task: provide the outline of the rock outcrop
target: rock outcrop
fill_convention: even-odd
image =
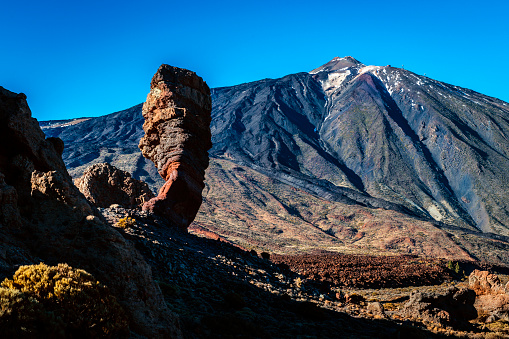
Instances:
[[[112,165],[107,163],[101,163],[92,165],[86,169],[82,177],[75,180],[75,184],[80,191],[87,199],[90,202],[97,207],[107,208],[113,204],[118,204],[126,208],[141,208],[144,203],[155,197],[155,196],[149,188],[147,184],[139,180],[133,178],[128,172],[118,169]]]
[[[460,289],[451,286],[447,291],[443,292],[426,293],[420,292],[412,292],[409,300],[405,305],[402,314],[407,317],[423,319],[425,322],[439,324],[443,326],[450,326],[456,328],[464,328],[469,326],[468,320],[474,319],[478,316],[475,307],[474,309],[475,294],[472,290],[464,288]]]
[[[501,282],[498,276],[487,271],[474,270],[469,277],[469,287],[474,290],[477,296],[475,302],[475,307],[481,314],[485,318],[487,322],[491,322],[500,319],[505,321],[509,321],[509,282],[504,286]]]
[[[202,202],[202,191],[204,187],[204,175],[209,161],[207,152],[211,147],[211,134],[210,130],[211,112],[211,103],[210,90],[206,83],[193,72],[162,64],[151,81],[151,89],[142,110],[145,121],[143,128],[146,134],[140,141],[139,146],[143,155],[154,163],[165,182],[157,197],[144,204],[143,209],[153,212],[164,217],[180,228],[186,229],[194,219]]]
[[[85,269],[110,288],[129,316],[131,331],[152,338],[181,337],[175,318],[168,310],[158,287],[152,279],[150,267],[130,242],[126,241],[115,229],[107,225],[96,209],[89,204],[85,198],[73,184],[61,157],[63,146],[61,140],[54,138],[46,139],[36,120],[32,118],[25,95],[12,93],[0,87],[0,182],[1,215],[0,242],[0,267],[2,276],[14,273],[16,265],[33,264],[42,261],[48,264],[67,263],[73,267]]]
[[[487,271],[482,271],[475,269],[469,276],[469,287],[475,291],[477,295],[492,294],[496,294],[509,293],[509,283],[504,287],[500,280],[498,276]]]

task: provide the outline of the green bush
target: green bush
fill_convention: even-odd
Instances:
[[[456,262],[449,260],[447,263],[446,267],[457,274],[461,273],[460,272],[460,267],[459,262]]]
[[[24,337],[53,334],[49,337],[84,338],[100,337],[107,338],[127,337],[128,333],[127,318],[114,296],[111,295],[107,287],[95,280],[93,276],[81,269],[74,269],[66,264],[60,264],[56,266],[49,266],[42,264],[20,267],[12,279],[6,279],[1,283],[0,294],[0,329],[9,328],[15,337]]]

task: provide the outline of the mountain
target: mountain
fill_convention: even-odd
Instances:
[[[356,253],[404,253],[457,258],[474,258],[508,264],[509,234],[509,180],[505,175],[509,166],[509,104],[467,89],[447,84],[392,66],[367,66],[351,57],[337,58],[312,71],[228,87],[212,89],[213,110],[211,127],[213,147],[210,151],[211,163],[207,174],[203,205],[193,227],[194,232],[213,232],[239,245],[283,253],[295,253],[319,249]],[[142,135],[141,104],[127,110],[65,126],[45,128],[46,135],[62,137],[66,146],[63,157],[71,175],[78,177],[89,164],[107,161],[147,182],[154,189],[163,183],[154,166],[142,157],[137,145]]]
[[[501,101],[461,88],[441,83],[405,70],[389,67],[365,66],[351,57],[337,58],[312,72],[292,75],[276,80],[269,80],[214,90],[213,151],[210,155],[217,157],[228,155],[245,163],[283,172],[298,173],[334,186],[349,188],[406,207],[417,215],[425,215],[434,219],[461,226],[473,226],[483,231],[508,235],[508,211],[506,195],[509,182],[505,175],[509,164],[508,160],[509,106]]]

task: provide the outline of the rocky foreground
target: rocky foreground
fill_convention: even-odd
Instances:
[[[45,137],[30,113],[25,97],[0,88],[0,241],[0,276],[9,278],[19,265],[65,262],[88,271],[108,287],[126,313],[131,337],[166,338],[297,338],[302,337],[345,338],[428,338],[450,336],[473,338],[509,336],[509,287],[507,268],[481,265],[472,254],[482,253],[494,263],[506,262],[505,237],[488,237],[489,241],[463,241],[442,224],[439,229],[430,219],[398,224],[405,216],[388,216],[380,200],[352,192],[327,204],[303,189],[280,190],[284,178],[267,178],[261,181],[245,180],[244,190],[228,191],[230,201],[238,196],[259,197],[257,204],[276,207],[289,226],[264,230],[254,224],[264,219],[262,214],[245,224],[256,237],[254,244],[236,243],[200,222],[193,229],[194,235],[186,232],[199,207],[204,186],[208,212],[213,216],[225,200],[219,199],[212,205],[212,190],[203,184],[203,175],[208,162],[204,155],[211,139],[207,132],[201,142],[194,128],[205,127],[194,115],[202,112],[207,122],[208,108],[205,85],[194,73],[163,65],[154,77],[147,106],[155,109],[144,109],[148,137],[140,145],[166,182],[157,197],[139,195],[147,187],[125,173],[105,164],[94,167],[78,180],[79,190],[74,186],[62,160],[63,142],[59,138]],[[310,240],[325,241],[321,251],[302,255],[272,255],[266,252],[258,253],[253,248],[296,248],[295,254],[302,253]],[[330,247],[372,252],[374,243],[385,254],[407,252],[413,255],[384,256],[346,255],[322,251]],[[220,158],[220,168],[245,179],[254,178],[254,171]],[[271,190],[270,194],[251,195],[246,192],[266,184]],[[468,227],[458,228],[464,240],[470,235],[482,237]],[[324,210],[308,208],[309,199],[318,199]],[[296,230],[303,220],[314,226],[305,233]],[[183,84],[173,81],[172,74],[183,75]],[[176,106],[181,99],[197,109]],[[453,258],[456,262],[434,259],[438,255]],[[428,255],[435,248],[441,248],[444,253]],[[386,225],[390,233],[380,231],[380,225]],[[354,207],[355,196],[364,202]],[[195,235],[207,235],[216,241]],[[283,234],[276,242],[275,234]]]
[[[509,323],[507,297],[509,272],[499,267],[488,267],[493,270],[499,270],[501,279],[473,269],[487,269],[472,262],[461,262],[459,274],[447,268],[447,261],[406,256],[386,257],[362,256],[346,256],[326,254],[299,256],[280,256],[263,254],[244,250],[219,239],[215,240],[200,237],[169,228],[164,220],[142,211],[125,209],[117,205],[100,211],[110,224],[136,245],[153,269],[154,277],[163,292],[167,306],[179,316],[181,329],[185,338],[339,338],[431,338],[447,336],[467,338],[503,338],[509,336]],[[481,286],[492,286],[496,293],[479,292]],[[127,225],[118,221],[129,216],[134,221]]]
[[[20,265],[67,263],[73,267],[85,269],[109,287],[121,306],[125,309],[132,333],[152,338],[180,337],[180,332],[176,325],[174,316],[167,308],[158,287],[153,280],[150,267],[132,244],[107,224],[96,209],[74,185],[61,157],[64,145],[59,138],[46,138],[35,119],[33,119],[24,94],[17,94],[0,87],[0,279],[10,278]]]

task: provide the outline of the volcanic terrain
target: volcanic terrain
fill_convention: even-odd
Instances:
[[[509,186],[507,173],[509,148],[509,104],[473,91],[444,83],[401,69],[388,66],[366,66],[351,57],[337,58],[312,71],[228,87],[212,89],[212,146],[202,206],[191,228],[192,232],[214,234],[246,248],[277,253],[306,253],[313,250],[358,254],[413,254],[459,260],[478,259],[497,264],[509,264],[508,214]],[[63,157],[71,175],[77,179],[90,164],[108,162],[146,182],[156,191],[163,183],[153,164],[142,157],[137,146],[143,134],[141,108],[140,104],[127,110],[96,118],[57,124],[44,123],[46,136],[61,137],[66,145]]]

